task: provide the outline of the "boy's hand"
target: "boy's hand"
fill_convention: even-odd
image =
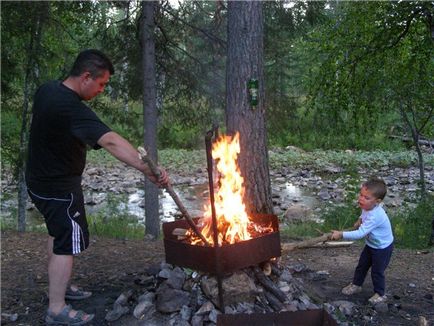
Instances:
[[[343,232],[342,231],[332,230],[331,239],[332,240],[338,240],[342,239],[343,235]]]

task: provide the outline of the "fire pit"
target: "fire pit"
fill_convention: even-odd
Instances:
[[[188,267],[216,275],[219,293],[219,306],[224,309],[222,282],[222,276],[226,273],[232,272],[268,261],[272,258],[280,256],[281,252],[279,230],[277,217],[269,214],[248,214],[244,202],[244,191],[243,178],[237,164],[237,158],[240,151],[239,132],[232,136],[218,136],[217,127],[208,132],[205,138],[210,199],[210,204],[205,207],[204,216],[194,222],[190,219],[163,224],[165,252],[167,262],[181,267]],[[216,162],[217,178],[213,178],[214,162]],[[189,225],[194,232],[190,232]]]
[[[219,259],[220,268],[222,273],[228,273],[267,261],[272,258],[281,256],[280,237],[278,226],[278,221],[276,215],[259,214],[250,217],[253,222],[263,226],[267,226],[271,225],[274,231],[254,238],[249,240],[224,245],[219,248]],[[166,261],[177,266],[190,268],[213,274],[217,271],[216,261],[213,259],[214,255],[214,247],[195,245],[179,241],[172,233],[175,228],[188,228],[187,222],[183,220],[173,222],[163,223],[163,230]],[[196,223],[199,219],[194,219]]]

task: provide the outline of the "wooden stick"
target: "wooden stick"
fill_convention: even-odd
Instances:
[[[320,243],[325,242],[330,239],[331,235],[331,233],[326,233],[321,236],[305,240],[300,242],[294,243],[283,243],[282,246],[282,250],[289,251],[296,249],[304,248],[313,246],[314,245]]]
[[[175,202],[178,207],[185,218],[189,225],[197,236],[204,242],[205,246],[210,246],[208,242],[205,238],[197,228],[189,213],[188,212],[173,189],[172,185],[168,182],[165,186],[166,190]],[[138,147],[139,156],[142,160],[144,162],[148,165],[154,175],[155,175],[158,179],[160,175],[160,171],[152,159],[148,156],[146,150],[142,147]]]

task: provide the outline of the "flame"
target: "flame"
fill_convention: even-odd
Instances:
[[[226,243],[230,244],[241,241],[252,239],[252,234],[256,234],[262,232],[270,232],[270,228],[264,228],[250,221],[243,200],[244,191],[243,182],[243,178],[237,165],[237,159],[240,149],[239,133],[236,133],[234,137],[223,135],[219,137],[212,147],[212,156],[215,161],[219,177],[218,184],[218,188],[215,194],[215,206],[218,234],[218,241],[219,245]],[[201,232],[208,242],[213,244],[212,213],[211,204],[205,206],[205,211],[204,216],[199,222],[198,227],[202,228]],[[195,244],[201,241],[195,238],[191,243]]]

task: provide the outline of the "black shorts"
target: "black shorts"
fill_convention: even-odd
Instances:
[[[28,189],[28,192],[34,204],[44,217],[48,232],[50,236],[54,237],[53,246],[53,253],[59,255],[74,255],[79,253],[87,248],[89,244],[89,234],[85,211],[83,194],[81,189],[77,190],[65,195],[53,196],[46,196],[37,194]]]

